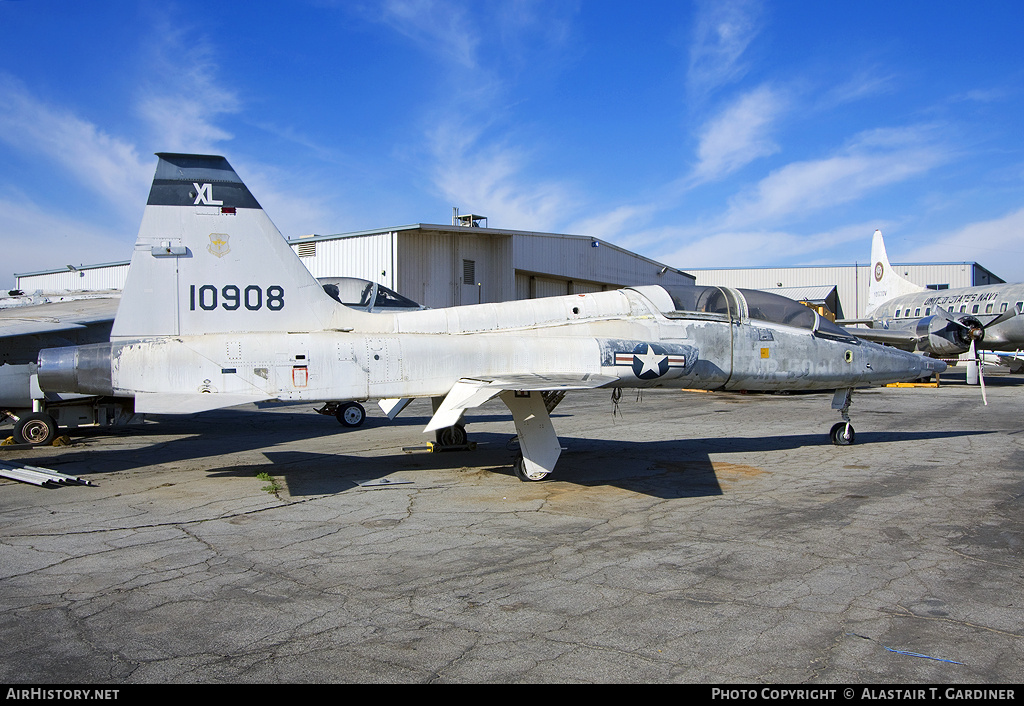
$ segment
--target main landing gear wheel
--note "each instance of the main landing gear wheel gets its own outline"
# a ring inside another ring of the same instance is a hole
[[[365,420],[365,410],[359,403],[353,402],[348,402],[338,406],[335,415],[340,424],[346,427],[357,427],[362,425]]]
[[[437,430],[436,435],[436,440],[438,445],[447,447],[450,446],[465,446],[468,441],[468,435],[463,425],[458,424],[447,427]]]
[[[855,438],[855,433],[852,425],[847,422],[838,422],[830,429],[830,439],[834,445],[843,446],[854,444]]]
[[[44,413],[34,413],[23,416],[14,427],[14,438],[17,443],[37,445],[52,443],[57,434],[57,425],[53,417]]]
[[[539,471],[531,473],[527,472],[524,459],[519,457],[514,464],[514,469],[517,476],[521,481],[531,482],[543,480],[550,472]]]

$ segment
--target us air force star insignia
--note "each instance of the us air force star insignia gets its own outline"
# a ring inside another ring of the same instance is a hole
[[[230,252],[230,248],[228,245],[229,235],[221,233],[213,233],[209,234],[210,241],[211,241],[208,247],[208,251],[219,258]]]
[[[634,350],[632,368],[635,376],[640,379],[652,379],[664,375],[668,369],[668,357],[663,350],[650,344],[640,344]],[[646,346],[646,352],[640,351]]]
[[[614,353],[614,366],[630,366],[635,377],[642,380],[651,380],[663,376],[672,368],[685,368],[687,364],[687,352],[669,352],[660,344],[639,343],[629,352],[620,351]]]

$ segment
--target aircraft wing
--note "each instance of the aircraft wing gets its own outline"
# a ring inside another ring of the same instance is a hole
[[[113,322],[119,302],[118,297],[104,297],[4,308],[0,310],[0,338],[6,338],[36,335],[75,330],[83,330],[93,325]]]
[[[883,329],[861,328],[852,327],[845,330],[857,337],[868,341],[905,349],[913,350],[918,339],[911,331],[907,331]]]
[[[527,391],[543,391],[597,388],[618,381],[618,377],[586,373],[565,373],[561,374],[522,374],[498,376],[486,379],[474,379],[464,378],[457,381],[433,416],[424,431],[428,432],[454,425],[466,409],[479,406],[506,390]]]

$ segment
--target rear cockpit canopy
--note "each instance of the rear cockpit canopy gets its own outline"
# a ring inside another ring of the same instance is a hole
[[[387,311],[418,310],[426,308],[419,304],[378,283],[358,278],[348,277],[335,277],[331,278],[319,278],[318,282],[322,285],[325,292],[338,302],[348,307],[373,313],[378,313]]]
[[[672,299],[673,310],[661,312],[668,318],[691,318],[732,321],[745,318],[804,329],[821,336],[854,341],[858,340],[848,332],[804,304],[777,294],[755,290],[708,286],[663,286]]]

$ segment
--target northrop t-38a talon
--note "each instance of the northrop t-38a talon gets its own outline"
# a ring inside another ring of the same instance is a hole
[[[945,368],[940,361],[859,340],[797,302],[773,294],[717,287],[643,286],[587,294],[392,313],[366,313],[341,305],[312,277],[224,157],[161,153],[109,342],[46,350],[39,356],[38,383],[45,390],[134,397],[136,413],[189,413],[266,400],[333,402],[377,399],[391,417],[411,398],[432,397],[435,411],[425,431],[463,433],[462,413],[498,396],[512,414],[523,457],[514,464],[520,479],[537,481],[553,471],[561,449],[549,415],[551,405],[568,390],[606,387],[668,387],[716,390],[835,390],[832,405],[845,419],[832,427],[832,442],[843,446],[855,440],[848,413],[852,388],[917,379]]]

